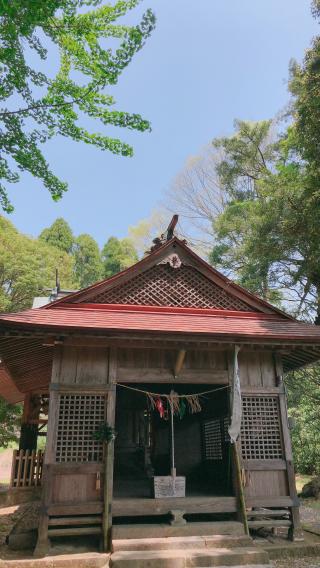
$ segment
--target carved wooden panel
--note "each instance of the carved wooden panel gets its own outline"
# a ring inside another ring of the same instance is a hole
[[[262,460],[283,459],[283,449],[279,405],[279,400],[277,396],[242,396],[242,408],[243,410],[241,432],[241,448],[243,460]]]
[[[178,268],[173,268],[168,265],[157,265],[114,288],[100,293],[95,298],[90,298],[90,302],[97,303],[165,306],[180,307],[209,308],[244,311],[255,311],[250,306],[240,299],[230,295],[224,290],[208,279],[192,266],[182,266]]]
[[[88,394],[59,394],[59,409],[57,430],[56,457],[56,462],[101,462],[103,457],[103,443],[93,439],[93,434],[101,423],[105,421],[105,415],[106,399],[104,395]]]

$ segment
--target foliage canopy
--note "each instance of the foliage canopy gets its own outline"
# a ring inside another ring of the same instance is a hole
[[[63,251],[42,241],[25,236],[17,231],[12,223],[0,216],[0,311],[16,311],[32,307],[34,296],[45,295],[49,296],[47,288],[52,289],[55,277],[55,269],[58,268],[62,287],[69,289],[74,287],[74,281],[73,258]]]
[[[12,442],[17,442],[18,440],[17,433],[18,435],[18,427],[22,413],[21,405],[14,405],[6,403],[0,396],[0,447],[6,448]]]
[[[58,135],[91,144],[101,149],[125,156],[132,156],[132,147],[126,143],[102,133],[88,131],[81,123],[85,117],[97,120],[101,126],[116,126],[143,131],[150,130],[150,124],[139,115],[113,109],[115,99],[104,92],[105,88],[116,84],[121,73],[130,62],[137,51],[141,49],[155,26],[155,16],[148,9],[137,26],[128,26],[114,22],[135,7],[141,0],[117,0],[114,5],[102,4],[102,0],[17,0],[7,2],[3,0],[0,4],[0,56],[1,66],[0,99],[3,105],[0,111],[1,134],[0,141],[2,152],[0,163],[0,205],[7,212],[14,210],[7,191],[7,184],[19,182],[19,171],[26,171],[39,178],[55,200],[60,200],[68,185],[59,179],[51,170],[42,152],[41,145],[53,136]],[[28,62],[30,53],[44,61],[57,50],[59,54],[59,70],[53,78],[41,70],[31,67]],[[118,44],[115,50],[104,47],[107,39]]]
[[[104,277],[108,277],[127,268],[135,262],[137,262],[138,258],[137,253],[132,243],[129,238],[119,239],[115,237],[110,237],[102,250],[103,271]]]
[[[67,253],[71,253],[73,249],[74,243],[74,237],[71,229],[68,223],[62,218],[57,218],[54,222],[50,227],[44,229],[39,236],[40,240],[45,242],[50,245],[55,247]]]

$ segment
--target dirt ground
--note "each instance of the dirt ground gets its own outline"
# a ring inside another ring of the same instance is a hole
[[[13,453],[13,449],[7,448],[9,449],[2,450],[0,453],[0,487],[9,482],[11,474],[12,458]]]
[[[285,561],[284,560],[280,561],[273,561],[271,564],[276,568],[319,568],[320,566],[320,557],[316,558],[309,557],[309,558],[294,559],[289,559]]]

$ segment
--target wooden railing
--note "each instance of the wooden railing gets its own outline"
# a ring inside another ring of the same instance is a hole
[[[11,488],[34,487],[41,485],[43,458],[44,452],[40,450],[14,450],[13,456],[10,485]]]

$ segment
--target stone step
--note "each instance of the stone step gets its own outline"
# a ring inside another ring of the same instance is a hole
[[[72,553],[66,554],[51,555],[41,558],[37,558],[7,559],[0,559],[0,564],[1,568],[79,568],[109,568],[109,559],[110,555],[105,553],[86,553],[73,554]]]
[[[192,549],[141,551],[119,551],[112,554],[110,561],[110,568],[209,568],[217,566],[221,567],[232,566],[268,565],[269,560],[268,555],[264,550],[259,550],[253,547],[237,547],[230,549],[223,548],[205,549]]]
[[[172,537],[195,536],[218,535],[244,536],[244,528],[242,522],[232,521],[216,521],[214,522],[192,522],[179,526],[175,526],[167,524],[133,524],[113,525],[112,530],[112,540],[148,538],[161,538]]]
[[[176,537],[127,539],[116,540],[112,540],[113,552],[123,551],[156,550],[198,549],[213,548],[231,548],[235,547],[248,546],[252,545],[252,540],[250,537],[243,535],[238,536],[224,535],[212,535],[207,536],[198,536]]]

